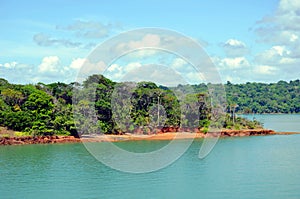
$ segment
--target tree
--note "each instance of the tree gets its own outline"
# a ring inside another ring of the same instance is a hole
[[[43,91],[36,89],[32,91],[32,92],[28,97],[25,102],[22,106],[25,112],[26,111],[32,115],[33,121],[30,131],[36,135],[47,134],[53,134],[55,133],[55,129],[53,129],[52,122],[53,114],[52,110],[54,106],[53,104],[52,97]]]
[[[24,97],[22,93],[22,92],[12,89],[8,88],[1,90],[1,95],[6,104],[10,105],[8,106],[13,106],[17,105],[20,106],[22,101]]]
[[[208,103],[208,95],[205,93],[200,93],[198,94],[199,106],[199,128],[208,128],[210,124],[210,119],[211,119],[210,115],[211,113],[211,108]]]

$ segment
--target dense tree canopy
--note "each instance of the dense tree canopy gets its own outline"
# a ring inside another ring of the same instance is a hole
[[[236,84],[232,84],[229,82],[225,85],[227,96],[228,104],[232,106],[236,106],[236,111],[243,113],[300,113],[300,81],[298,80],[288,82],[280,81],[277,83],[272,83],[268,84],[262,83],[256,83]]]
[[[75,83],[66,84],[61,82],[49,84],[23,85],[11,84],[4,79],[0,79],[0,125],[16,131],[28,132],[34,135],[47,135],[60,134],[76,136],[85,132],[104,133],[120,133],[129,132],[152,133],[159,129],[166,127],[178,128],[183,127],[198,128],[204,131],[212,124],[211,120],[217,110],[210,98],[211,92],[208,92],[208,85],[204,84],[194,85],[179,85],[175,88],[168,88],[164,86],[159,86],[152,82],[143,82],[135,83],[131,82],[117,83],[110,80],[101,75],[92,75],[84,81],[82,85]],[[217,126],[225,128],[255,128],[259,126],[258,121],[248,121],[235,116],[236,112],[243,113],[300,113],[300,84],[299,80],[289,82],[281,81],[269,84],[257,83],[235,84],[228,82],[225,86],[227,101],[227,110],[228,114]],[[213,88],[220,89],[220,85]]]

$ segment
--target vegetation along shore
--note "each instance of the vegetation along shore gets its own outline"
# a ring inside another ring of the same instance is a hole
[[[4,79],[0,79],[0,144],[54,143],[88,141],[92,138],[83,138],[86,132],[93,134],[101,134],[100,141],[105,141],[108,135],[112,140],[141,139],[137,136],[149,139],[170,139],[176,131],[180,138],[203,137],[213,128],[222,129],[221,136],[243,136],[276,134],[275,132],[263,129],[263,125],[259,121],[240,118],[235,114],[260,113],[300,113],[300,81],[296,80],[288,82],[283,81],[268,84],[258,83],[233,84],[229,81],[224,85],[214,85],[215,89],[224,88],[226,93],[225,112],[218,119],[214,119],[217,110],[214,103],[210,101],[211,97],[208,88],[212,84],[184,85],[170,88],[150,82],[139,82],[133,87],[133,83],[120,83],[114,82],[101,75],[92,75],[81,84],[74,82],[69,84],[61,83],[43,84],[43,83],[23,85],[13,84]],[[124,92],[122,96],[114,97],[115,90]],[[95,111],[95,117],[89,117],[91,109]],[[178,93],[182,93],[184,97],[178,100]],[[107,135],[105,139],[101,140],[102,134]],[[93,96],[87,100],[85,96]],[[90,89],[94,87],[94,94]]]

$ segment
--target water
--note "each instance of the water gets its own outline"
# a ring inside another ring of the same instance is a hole
[[[300,114],[245,114],[243,115],[238,115],[248,119],[253,120],[254,118],[259,121],[263,123],[264,127],[268,129],[272,129],[279,132],[300,132]]]
[[[125,173],[114,170],[102,164],[89,154],[82,144],[29,145],[23,146],[0,146],[0,198],[8,199],[13,198],[89,198],[201,198],[210,199],[248,199],[271,199],[300,198],[300,135],[284,135],[249,137],[233,138],[221,138],[211,153],[203,160],[197,159],[202,140],[195,140],[187,152],[171,165],[158,171],[150,173],[136,174]],[[278,131],[295,131],[300,132],[300,115],[255,115],[256,119],[262,121],[266,127]],[[136,141],[119,143],[117,144],[128,151],[143,153],[155,150],[169,143],[168,141]],[[252,119],[252,115],[244,116]],[[177,142],[185,142],[183,139]],[[101,145],[106,143],[97,143]]]
[[[88,153],[82,144],[29,145],[23,146],[0,146],[0,197],[5,199],[14,198],[110,198],[181,198],[232,199],[248,198],[255,199],[271,199],[300,198],[300,135],[276,135],[274,136],[267,136],[232,138],[221,138],[211,153],[203,160],[198,159],[198,153],[202,140],[196,140],[185,154],[173,164],[161,170],[151,173],[135,174],[125,173],[111,169],[100,163]],[[128,150],[134,151],[143,146],[152,150],[167,144],[167,141],[136,141],[123,143]],[[178,142],[185,142],[183,139]]]

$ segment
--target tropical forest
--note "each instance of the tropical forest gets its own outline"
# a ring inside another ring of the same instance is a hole
[[[16,131],[23,135],[69,135],[78,136],[86,131],[97,133],[111,134],[134,133],[141,133],[145,134],[154,133],[159,129],[172,127],[176,129],[183,128],[196,128],[204,132],[208,131],[211,126],[227,129],[248,129],[261,128],[262,124],[255,120],[251,121],[236,116],[241,114],[290,113],[300,113],[300,81],[296,80],[288,82],[282,81],[275,83],[251,83],[235,84],[228,82],[222,86],[226,95],[223,118],[214,120],[214,115],[217,109],[211,99],[209,89],[213,84],[181,85],[171,88],[151,82],[143,82],[135,83],[131,82],[123,83],[114,82],[102,75],[91,75],[82,84],[75,82],[67,84],[59,82],[48,84],[41,83],[22,85],[9,83],[6,79],[0,79],[0,128]],[[179,99],[178,93],[184,93],[184,97]]]

